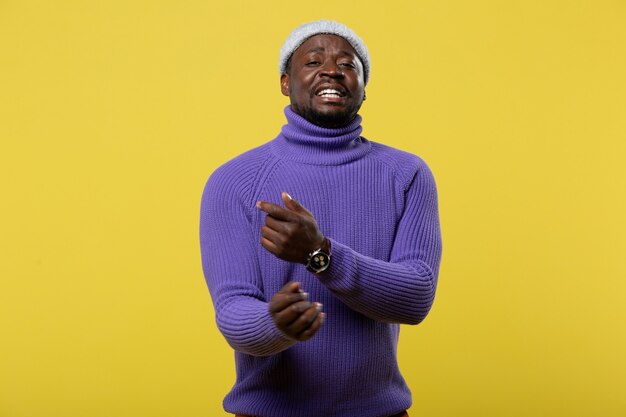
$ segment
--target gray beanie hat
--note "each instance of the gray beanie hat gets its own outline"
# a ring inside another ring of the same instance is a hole
[[[370,61],[367,48],[363,41],[348,27],[340,23],[329,20],[320,20],[304,24],[292,31],[284,43],[280,51],[279,66],[279,71],[282,76],[286,71],[287,63],[296,49],[310,37],[320,34],[331,34],[339,36],[349,42],[356,52],[362,63],[364,68],[364,83],[367,84],[370,72]]]

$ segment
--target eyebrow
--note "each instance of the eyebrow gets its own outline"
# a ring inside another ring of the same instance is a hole
[[[320,47],[317,48],[314,48],[306,51],[305,54],[321,52],[324,52],[326,48]],[[338,55],[342,55],[347,56],[356,57],[357,55],[346,50],[340,50]]]

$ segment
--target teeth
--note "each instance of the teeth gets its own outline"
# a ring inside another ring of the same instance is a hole
[[[321,91],[316,95],[323,97],[341,97],[341,93],[338,91],[334,89],[325,89]]]

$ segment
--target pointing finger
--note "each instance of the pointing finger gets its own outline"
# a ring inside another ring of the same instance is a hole
[[[293,211],[300,213],[304,213],[312,216],[310,212],[299,202],[286,192],[283,192],[281,196],[283,201],[283,202],[287,208]]]
[[[269,215],[277,219],[286,221],[290,221],[294,222],[298,220],[298,217],[293,212],[278,205],[269,202],[261,201],[256,202],[256,207],[262,211],[266,212]]]

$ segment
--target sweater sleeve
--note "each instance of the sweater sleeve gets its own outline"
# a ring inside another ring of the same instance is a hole
[[[324,273],[320,274],[320,281],[350,308],[376,320],[409,324],[418,324],[424,319],[430,310],[434,300],[442,248],[435,181],[428,167],[422,163],[405,193],[405,206],[397,227],[389,261],[380,260],[365,256],[330,238],[332,258],[330,268]]]
[[[217,326],[229,344],[237,351],[256,356],[265,356],[277,353],[296,343],[282,334],[275,325],[268,310],[268,303],[264,296],[250,220],[250,211],[246,206],[243,189],[250,177],[244,172],[237,173],[229,172],[222,167],[215,171],[206,184],[201,202],[200,239],[203,270],[215,310]]]

